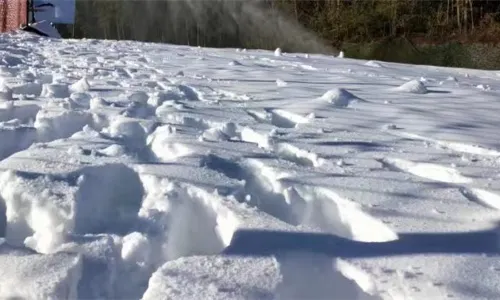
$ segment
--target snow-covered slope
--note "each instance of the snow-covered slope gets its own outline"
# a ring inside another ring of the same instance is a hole
[[[500,297],[500,268],[495,224],[500,216],[500,73],[493,72],[406,65],[325,56],[228,49],[211,49],[132,42],[47,39],[24,33],[0,35],[0,238],[0,297],[106,299],[495,299]]]

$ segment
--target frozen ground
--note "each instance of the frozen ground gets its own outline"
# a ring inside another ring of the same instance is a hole
[[[495,224],[500,216],[500,73],[396,64],[312,55],[229,49],[222,50],[129,42],[48,39],[23,33],[0,36],[0,281],[0,298],[109,299],[499,299],[500,295],[500,271]]]

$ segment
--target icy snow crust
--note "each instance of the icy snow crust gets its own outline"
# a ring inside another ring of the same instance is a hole
[[[315,55],[291,54],[282,52],[222,50],[130,42],[48,39],[25,33],[0,35],[0,298],[53,299],[494,299],[500,298],[500,269],[496,233],[489,229],[500,216],[500,125],[499,76],[494,72],[416,66]]]

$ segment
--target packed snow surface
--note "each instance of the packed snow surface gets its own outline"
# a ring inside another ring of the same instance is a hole
[[[212,49],[122,41],[45,39],[25,32],[0,35],[0,298],[38,299],[496,299],[500,298],[500,265],[496,227],[500,214],[500,78],[497,72],[396,64],[329,56],[232,49]]]

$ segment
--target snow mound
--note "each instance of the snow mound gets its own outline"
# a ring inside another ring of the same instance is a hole
[[[321,166],[324,162],[324,159],[320,158],[317,154],[299,148],[290,144],[284,143],[279,143],[274,146],[274,150],[277,155],[284,158],[302,165],[317,167]]]
[[[91,110],[95,110],[100,108],[105,107],[109,105],[108,101],[107,103],[103,98],[97,97],[93,97],[95,98],[90,99],[89,103],[89,107]]]
[[[180,157],[187,156],[195,152],[193,149],[181,142],[175,128],[169,125],[165,125],[157,128],[147,139],[147,143],[155,154],[158,159],[166,161],[175,160]]]
[[[230,137],[223,132],[218,128],[209,128],[203,132],[201,138],[205,141],[214,141],[212,142],[221,141],[226,141],[230,139]]]
[[[260,148],[266,149],[270,149],[270,148],[273,143],[273,138],[268,134],[263,134],[256,131],[249,127],[244,127],[241,132],[240,135],[241,140],[245,142],[257,144]]]
[[[408,93],[417,94],[426,94],[428,91],[424,83],[419,80],[412,80],[405,83],[394,89],[394,90]]]
[[[76,299],[78,295],[77,291],[77,287],[82,271],[82,260],[80,256],[74,254],[62,253],[47,255],[41,255],[29,249],[13,247],[9,245],[0,239],[0,298],[5,299]]]
[[[65,98],[70,96],[70,91],[67,84],[59,83],[52,83],[50,84],[43,84],[42,89],[41,95],[42,97],[51,98]]]
[[[416,176],[436,181],[441,182],[456,184],[472,183],[472,179],[464,176],[456,169],[452,167],[448,167],[436,164],[430,163],[417,163],[409,160],[398,158],[391,158],[387,157],[379,160],[384,166],[400,171],[407,172]]]
[[[137,120],[129,118],[123,117],[116,117],[111,123],[109,127],[104,129],[103,132],[111,136],[109,137],[121,139],[128,147],[139,149],[145,146],[146,142],[146,130]]]
[[[142,234],[138,232],[132,232],[124,237],[122,240],[121,257],[125,262],[132,262],[135,264],[146,265],[152,257],[151,255],[150,242],[147,237]]]
[[[99,151],[101,153],[105,155],[113,157],[117,157],[125,155],[127,152],[124,146],[116,144],[113,144]]]
[[[381,68],[382,66],[379,62],[371,60],[367,62],[364,64],[367,66],[378,68]]]
[[[320,97],[321,100],[326,101],[330,103],[335,107],[341,108],[345,108],[349,106],[349,105],[354,102],[362,100],[348,91],[342,88],[336,88],[328,91]]]
[[[301,114],[294,113],[294,112],[281,109],[274,109],[270,111],[271,119],[271,123],[277,127],[286,128],[297,128],[301,124],[305,124],[310,122],[311,120],[310,118],[302,116]]]
[[[89,109],[90,107],[90,102],[92,98],[88,93],[82,92],[75,92],[70,95],[70,99],[72,106],[72,107],[76,108]]]
[[[219,126],[206,129],[202,134],[201,138],[205,141],[214,141],[212,142],[221,141],[226,141],[230,139],[235,136],[236,136],[236,132],[237,128],[236,129],[236,124],[229,122]]]
[[[289,84],[285,81],[280,79],[277,79],[276,82],[277,86],[280,87],[284,87],[288,85]]]
[[[158,107],[162,105],[165,101],[170,100],[176,100],[174,99],[170,99],[168,91],[167,92],[163,91],[159,91],[152,93],[149,97],[147,101],[148,104],[154,107]],[[176,98],[178,97],[173,97]]]
[[[1,82],[1,77],[0,80],[0,101],[8,101],[13,100],[13,90],[9,87],[2,81]]]
[[[115,293],[116,285],[119,279],[119,273],[122,263],[120,259],[119,242],[117,237],[109,235],[73,235],[68,237],[68,242],[57,248],[57,252],[73,253],[81,256],[82,260],[81,275],[78,282],[78,299],[106,299],[117,298]]]
[[[42,253],[50,253],[65,241],[66,235],[72,233],[80,234],[106,232],[119,232],[127,229],[128,223],[139,210],[142,197],[142,186],[136,173],[122,164],[85,167],[76,172],[55,176],[44,176],[21,172],[5,171],[0,174],[0,197],[4,202],[7,211],[6,222],[6,237],[8,241],[16,245],[24,244]],[[113,218],[108,217],[113,214]]]
[[[142,91],[137,91],[139,92],[134,92],[129,94],[127,97],[130,102],[138,102],[143,104],[147,104],[148,100],[149,100],[149,96],[146,92]]]
[[[86,92],[90,90],[90,85],[87,79],[88,78],[83,78],[73,84],[69,87],[70,91],[71,91],[75,93],[82,93]]]
[[[60,109],[42,109],[37,113],[35,122],[33,126],[37,129],[39,141],[50,141],[61,138],[66,138],[79,131],[86,125],[93,124],[94,116],[93,114],[85,111],[80,111]]]
[[[158,93],[152,97],[154,99],[148,100],[148,104],[155,106],[160,106],[163,102],[168,100],[175,101],[183,100],[196,101],[200,100],[200,95],[197,90],[189,86],[180,84],[178,85],[163,85],[164,90],[156,92]]]

